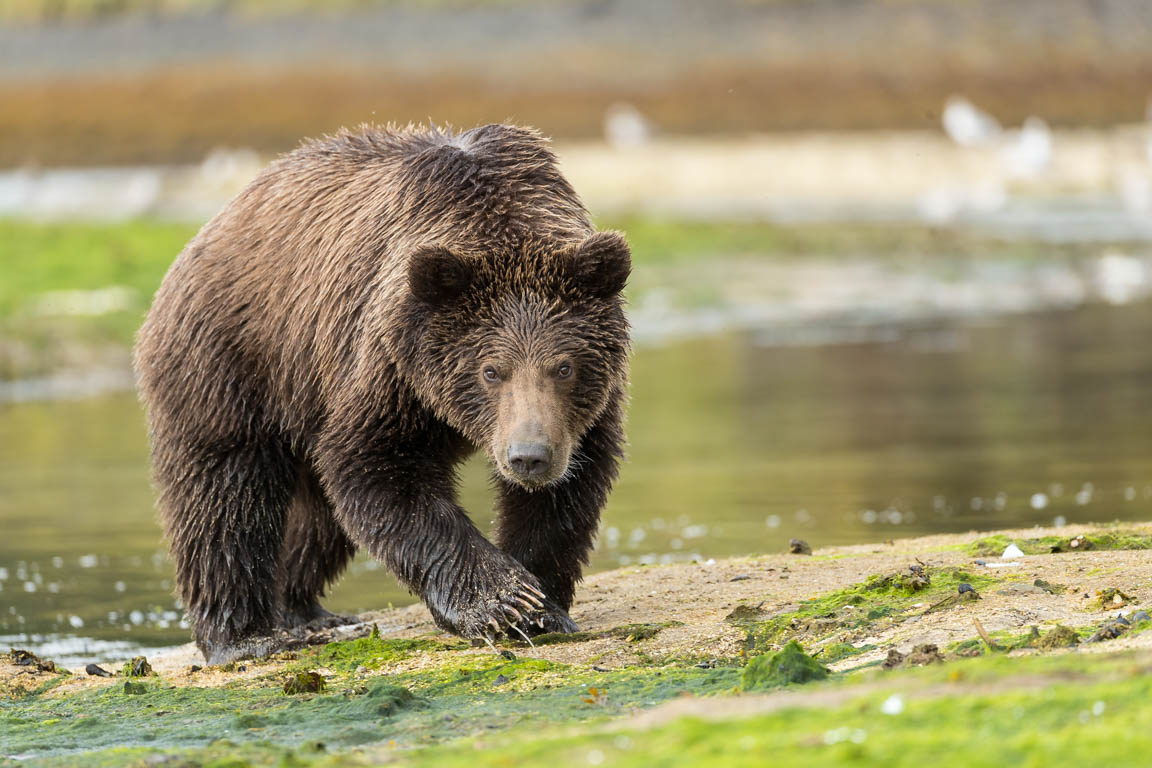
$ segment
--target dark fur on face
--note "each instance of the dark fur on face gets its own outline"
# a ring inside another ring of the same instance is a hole
[[[627,246],[617,233],[596,233],[544,140],[532,130],[486,125],[460,134],[433,128],[364,128],[306,144],[263,172],[189,243],[168,273],[139,336],[135,363],[152,433],[154,472],[183,600],[199,647],[213,664],[273,649],[276,628],[327,620],[318,599],[360,546],[387,564],[428,606],[440,627],[469,637],[575,629],[567,614],[621,455],[629,335],[619,296],[630,272]],[[487,452],[496,469],[499,514],[494,544],[483,538],[455,500],[456,467],[478,448]]]
[[[627,338],[618,331],[626,327],[620,295],[631,265],[627,245],[617,233],[598,233],[575,245],[535,242],[463,256],[441,247],[418,249],[411,258],[409,272],[412,294],[401,325],[410,331],[401,350],[415,387],[431,392],[440,415],[477,445],[482,446],[502,476],[529,489],[552,483],[568,474],[577,442],[604,410],[611,395],[622,387],[628,352]],[[548,448],[551,467],[540,475],[525,477],[509,468],[509,453],[513,445],[534,441]]]

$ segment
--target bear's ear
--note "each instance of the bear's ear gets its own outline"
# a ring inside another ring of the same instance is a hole
[[[619,293],[626,285],[631,269],[630,247],[619,232],[605,231],[591,235],[569,255],[570,269],[574,278],[588,293],[597,298],[607,298]]]
[[[464,260],[442,246],[426,246],[416,250],[410,257],[408,272],[410,290],[418,299],[431,306],[441,306],[456,299],[465,292],[472,283],[473,273],[471,266]]]

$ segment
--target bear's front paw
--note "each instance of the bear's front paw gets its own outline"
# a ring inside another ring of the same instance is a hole
[[[463,602],[454,610],[437,610],[430,604],[435,619],[442,628],[467,638],[490,640],[500,636],[527,638],[532,635],[550,632],[572,632],[578,629],[565,612],[548,599],[530,574],[510,572],[498,580],[498,584]]]

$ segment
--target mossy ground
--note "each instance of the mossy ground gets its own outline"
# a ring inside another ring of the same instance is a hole
[[[0,754],[56,762],[104,751],[99,759],[116,765],[122,749],[131,745],[170,750],[200,747],[222,738],[236,745],[270,743],[297,749],[319,741],[333,749],[345,749],[367,743],[393,742],[409,747],[438,743],[469,733],[484,734],[519,723],[556,724],[605,719],[684,695],[705,695],[732,690],[739,681],[738,669],[701,669],[689,665],[601,671],[524,657],[510,659],[484,651],[450,657],[453,661],[381,676],[355,670],[408,659],[415,650],[443,649],[445,644],[431,640],[387,640],[374,636],[306,650],[284,668],[271,663],[272,672],[219,687],[175,686],[162,679],[113,685],[59,698],[32,696],[0,704]],[[285,682],[295,681],[302,669],[323,670],[324,692],[310,693],[301,686],[286,693]]]
[[[966,583],[978,591],[996,582],[988,575],[953,568],[943,569],[921,569],[929,577],[926,584],[911,571],[872,576],[866,581],[805,601],[795,610],[763,618],[757,609],[746,606],[738,607],[729,617],[729,621],[747,632],[747,650],[753,652],[778,648],[788,641],[801,640],[825,662],[838,661],[866,649],[866,645],[859,642],[875,632],[882,625],[889,625],[909,618],[909,614],[925,613],[960,602],[959,586]]]
[[[658,765],[800,765],[923,763],[1056,765],[1066,756],[1119,763],[1149,747],[1135,723],[1152,716],[1149,685],[1152,663],[1149,622],[1136,621],[1120,638],[1049,649],[1035,639],[1062,624],[1081,641],[1116,617],[1091,597],[1114,585],[1134,600],[1129,609],[1147,608],[1152,597],[1152,558],[1137,549],[1034,555],[1012,569],[979,568],[967,551],[975,535],[846,548],[809,558],[780,555],[709,564],[629,569],[590,577],[574,614],[586,633],[534,648],[508,642],[499,654],[436,633],[419,606],[381,612],[382,626],[404,627],[396,636],[380,632],[223,669],[190,670],[193,655],[150,658],[157,675],[102,680],[11,667],[9,680],[26,680],[0,700],[0,762],[41,765],[343,765],[378,764],[468,766],[553,764]],[[938,646],[928,667],[881,668],[886,653],[922,644]],[[323,690],[288,686],[284,683],[306,672],[323,678]],[[880,704],[897,692],[904,697],[900,715],[882,714]],[[982,600],[958,601],[960,583],[974,586]],[[832,667],[830,674],[775,674],[785,667],[803,672]],[[1068,589],[1030,589],[1036,580]],[[977,621],[993,641],[991,649],[979,636]],[[1010,532],[1010,540],[1044,537]],[[1092,537],[1110,529],[1083,530]]]
[[[1152,716],[1152,663],[1147,655],[1122,654],[1113,656],[993,657],[958,661],[945,666],[868,673],[813,683],[787,695],[735,696],[716,699],[681,698],[653,714],[608,723],[603,703],[576,696],[587,714],[576,731],[561,717],[508,720],[498,729],[429,703],[376,714],[374,691],[394,689],[382,680],[360,697],[316,697],[312,716],[354,719],[340,741],[312,739],[283,740],[271,717],[233,716],[230,726],[202,744],[176,752],[157,742],[30,761],[34,764],[101,766],[137,765],[172,754],[172,765],[209,766],[362,765],[384,763],[411,766],[508,766],[557,765],[665,766],[696,765],[761,766],[768,759],[777,766],[872,765],[896,766],[998,764],[1034,766],[1102,764],[1139,766],[1152,747],[1152,733],[1145,725]],[[404,731],[450,715],[450,726],[425,739],[426,747],[414,750]],[[390,722],[396,739],[357,744],[357,737],[377,736],[380,722]],[[490,710],[502,709],[494,693],[485,694]],[[49,730],[57,725],[45,719],[39,727]],[[896,696],[898,707],[883,706]]]
[[[977,539],[966,546],[966,550],[975,557],[989,558],[1000,557],[1009,545],[1014,544],[1025,554],[1044,554],[1086,551],[1145,550],[1152,549],[1152,534],[1123,529],[1101,531],[1081,536],[1060,536],[1054,535],[1026,538],[1012,538],[1002,533]]]

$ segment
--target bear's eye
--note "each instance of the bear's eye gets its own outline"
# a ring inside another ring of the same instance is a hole
[[[570,377],[572,373],[572,369],[571,365],[567,364],[563,364],[557,368],[556,374],[557,378],[562,379],[566,379]]]
[[[494,367],[488,366],[483,369],[483,377],[486,382],[491,383],[495,383],[500,380],[500,376]]]

